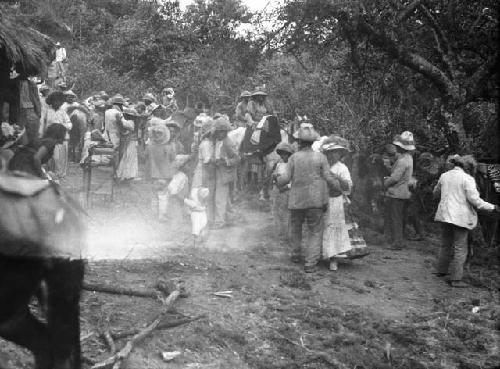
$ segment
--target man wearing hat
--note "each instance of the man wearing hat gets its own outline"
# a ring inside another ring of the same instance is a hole
[[[233,141],[227,135],[231,128],[229,120],[224,114],[214,120],[213,130],[214,150],[212,158],[212,169],[214,176],[208,175],[208,187],[210,191],[209,212],[209,216],[215,228],[220,228],[227,224],[228,218],[228,210],[230,210],[230,184],[234,181],[236,166],[239,161],[239,156],[237,148]]]
[[[305,260],[304,271],[308,273],[315,272],[317,264],[321,257],[322,238],[324,214],[328,204],[328,187],[335,190],[340,190],[339,182],[330,171],[328,161],[324,154],[313,151],[311,146],[313,142],[319,139],[319,135],[311,123],[302,123],[294,136],[299,145],[299,151],[293,154],[288,161],[288,170],[278,181],[279,186],[291,183],[288,206],[291,212],[291,230],[290,239],[293,247],[292,256],[292,261],[297,263],[301,261],[302,235],[302,225],[306,221],[309,232],[309,240],[305,243],[304,256]]]
[[[119,128],[122,124],[123,116],[123,106],[125,102],[123,96],[119,94],[117,94],[111,98],[112,107],[105,111],[105,129],[106,137],[116,150],[118,150],[120,142],[120,132]]]
[[[393,142],[396,149],[396,160],[392,167],[390,176],[384,178],[384,186],[386,190],[387,203],[388,207],[388,216],[390,223],[389,229],[391,234],[390,247],[393,250],[402,250],[404,243],[403,237],[404,219],[404,210],[411,196],[409,185],[411,179],[413,175],[413,159],[409,152],[415,150],[415,145],[413,135],[410,131],[405,131],[401,135],[397,135]]]
[[[254,127],[257,123],[261,121],[264,116],[267,115],[273,114],[273,110],[267,98],[267,93],[260,89],[256,89],[250,96],[250,100],[247,106],[247,112],[245,116],[246,121],[249,126]]]
[[[246,119],[247,107],[250,99],[251,93],[248,91],[243,91],[240,95],[238,104],[237,105],[235,111],[235,121],[237,126],[242,127],[246,126]]]

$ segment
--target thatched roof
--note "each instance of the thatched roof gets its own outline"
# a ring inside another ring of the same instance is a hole
[[[6,7],[2,6],[0,9],[0,58],[5,59],[10,64],[15,66],[18,73],[25,74],[29,76],[39,75],[45,71],[47,67],[54,58],[55,46],[54,42],[47,36],[29,27],[11,13]]]

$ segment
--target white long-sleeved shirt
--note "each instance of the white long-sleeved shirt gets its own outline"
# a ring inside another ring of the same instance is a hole
[[[457,167],[442,174],[434,189],[435,195],[440,193],[441,199],[435,217],[436,221],[453,224],[457,226],[469,229],[475,228],[477,224],[477,214],[475,209],[486,210],[494,210],[495,206],[481,199],[474,178],[470,175],[465,173],[461,167]]]

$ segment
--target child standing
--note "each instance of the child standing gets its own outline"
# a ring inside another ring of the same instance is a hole
[[[198,188],[194,187],[196,188],[192,188],[189,198],[184,199],[184,202],[188,207],[190,211],[192,229],[193,241],[193,246],[195,247],[200,244],[204,243],[206,236],[206,227],[208,223],[206,201],[208,197],[209,193],[209,189],[204,187]]]
[[[167,215],[168,197],[168,191],[167,186],[171,181],[175,173],[175,163],[176,153],[174,147],[170,143],[170,134],[168,128],[162,124],[151,126],[151,138],[146,148],[145,157],[146,155],[146,177],[152,181],[152,189],[153,193],[152,200],[152,206],[153,212],[157,212],[158,218],[162,221],[166,220]]]
[[[284,242],[287,242],[289,238],[289,232],[290,212],[288,208],[288,198],[289,196],[290,184],[280,185],[282,177],[286,176],[288,160],[294,151],[290,144],[282,141],[276,148],[276,152],[280,157],[279,161],[275,164],[272,176],[274,185],[272,196],[272,212],[274,220],[275,228],[276,229],[278,238]]]

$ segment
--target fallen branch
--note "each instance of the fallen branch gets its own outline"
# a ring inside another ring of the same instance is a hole
[[[156,328],[157,330],[166,329],[177,327],[198,320],[208,317],[205,313],[191,318],[180,319],[173,321],[168,321],[160,323]],[[140,332],[140,329],[129,329],[131,330],[115,331],[110,331],[111,335],[114,340],[122,339],[136,334]]]
[[[84,282],[82,289],[93,292],[99,292],[111,294],[122,295],[126,295],[139,297],[152,298],[156,299],[162,295],[161,291],[153,290],[138,290],[130,288],[124,287],[104,285],[105,284],[99,284]]]
[[[115,354],[116,352],[116,346],[112,337],[110,331],[104,331],[102,335],[108,347],[111,354]]]
[[[131,338],[119,352],[107,359],[103,361],[92,366],[92,369],[96,369],[105,368],[109,366],[113,365],[113,369],[118,369],[120,366],[122,361],[127,358],[130,354],[135,344],[146,337],[158,327],[163,319],[165,314],[168,312],[172,304],[176,301],[180,294],[179,290],[176,290],[169,295],[164,301],[163,309],[156,319],[144,329],[140,331]]]

